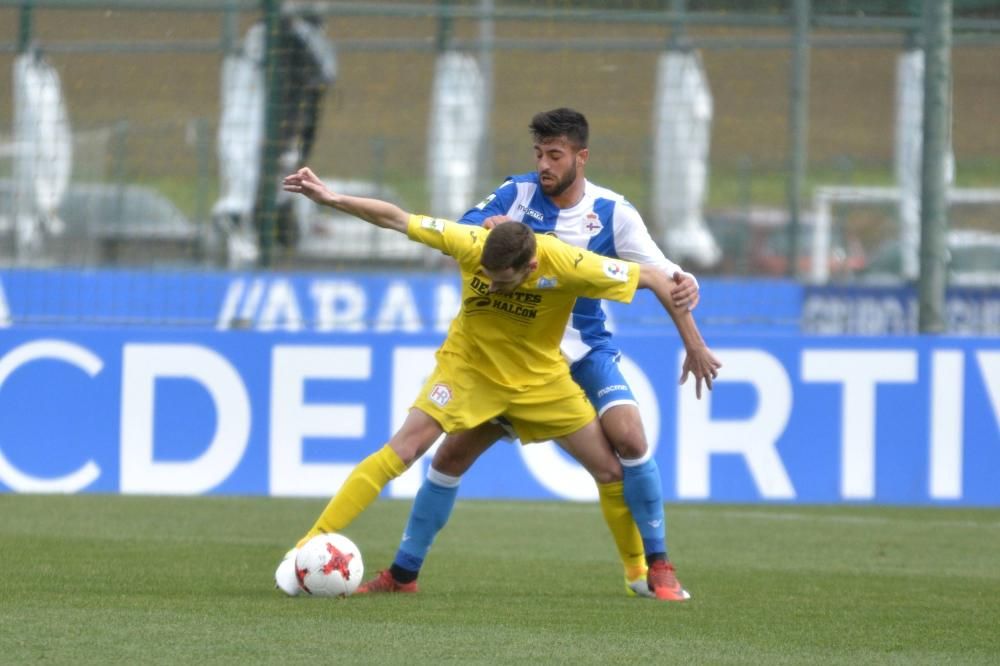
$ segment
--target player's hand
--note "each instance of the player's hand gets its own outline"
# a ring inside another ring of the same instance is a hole
[[[283,191],[302,194],[320,205],[329,205],[335,196],[324,184],[308,167],[304,167],[285,177],[282,184]]]
[[[513,219],[505,215],[495,215],[484,219],[481,226],[486,229],[492,229],[498,225],[507,222],[514,221]]]
[[[705,345],[687,351],[679,383],[684,385],[690,373],[696,378],[696,397],[701,400],[703,380],[709,391],[713,386],[713,381],[717,376],[718,370],[723,365]]]
[[[673,274],[673,279],[676,284],[671,291],[671,297],[675,305],[679,308],[684,308],[688,310],[694,310],[700,299],[700,289],[697,281],[692,274],[684,272],[678,271]]]

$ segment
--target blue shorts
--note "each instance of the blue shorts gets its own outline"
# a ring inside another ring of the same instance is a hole
[[[591,352],[571,366],[572,377],[583,389],[600,417],[608,408],[621,404],[638,404],[619,367],[621,351],[609,349],[600,349]]]
[[[603,415],[606,410],[614,406],[624,404],[637,405],[637,402],[619,367],[621,351],[609,349],[600,349],[591,352],[570,366],[571,374],[576,383],[583,389],[587,397],[599,416]],[[509,421],[502,415],[490,421],[504,428],[507,439],[516,440],[517,435]]]

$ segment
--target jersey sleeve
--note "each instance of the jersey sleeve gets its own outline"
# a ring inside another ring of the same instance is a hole
[[[550,258],[555,274],[554,278],[567,290],[578,296],[607,299],[627,303],[632,300],[638,287],[640,267],[637,263],[602,256],[555,240],[549,246]]]
[[[420,215],[410,215],[408,222],[407,235],[411,239],[438,250],[452,257],[463,266],[470,265],[474,268],[478,265],[482,250],[483,242],[488,232],[482,229],[470,228],[452,221]]]
[[[639,212],[629,202],[623,201],[616,205],[613,222],[614,228],[615,249],[616,253],[620,258],[637,263],[655,265],[671,277],[676,272],[684,272],[680,266],[666,258],[659,246],[654,242]]]
[[[512,178],[508,178],[495,190],[483,200],[464,214],[459,220],[460,223],[481,226],[486,218],[497,215],[506,215],[510,209],[517,194],[517,186]]]

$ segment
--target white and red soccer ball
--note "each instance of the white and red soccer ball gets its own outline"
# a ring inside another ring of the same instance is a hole
[[[348,538],[341,534],[321,534],[312,538],[298,550],[295,556],[295,573],[301,592],[315,596],[328,597],[345,597],[354,593],[361,581],[364,569],[361,553],[357,546]]]

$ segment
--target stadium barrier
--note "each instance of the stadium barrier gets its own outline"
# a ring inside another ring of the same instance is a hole
[[[456,275],[408,272],[392,274],[367,273],[173,272],[130,270],[0,269],[0,328],[31,325],[211,328],[296,332],[444,332],[458,308],[459,284]],[[913,286],[805,286],[790,280],[701,278],[702,299],[695,316],[708,336],[734,334],[903,335],[917,332],[917,298]],[[1000,290],[994,287],[953,287],[947,291],[946,308],[949,334],[1000,337]],[[657,302],[649,294],[639,293],[634,303],[626,306],[609,303],[606,309],[617,331],[639,335],[671,325]]]
[[[397,427],[433,365],[433,355],[458,304],[457,282],[436,276],[286,276],[267,274],[152,275],[160,301],[128,302],[135,275],[106,271],[10,271],[0,274],[0,284],[17,285],[1,302],[10,325],[0,330],[0,489],[9,492],[90,492],[152,494],[248,494],[325,496],[335,491],[353,465],[382,444]],[[993,480],[1000,456],[1000,337],[815,337],[794,329],[746,323],[717,328],[708,339],[725,365],[713,393],[697,402],[692,385],[677,387],[682,352],[669,324],[650,302],[611,309],[625,357],[622,368],[637,394],[669,501],[780,502],[1000,505],[1000,487]],[[584,471],[551,444],[495,447],[463,480],[463,497],[594,500],[595,487]],[[792,282],[750,287],[772,305],[762,320],[797,322],[804,292]],[[25,318],[20,297],[33,287],[52,295],[48,280],[61,280],[67,300],[25,300],[48,306]],[[386,489],[389,497],[412,497],[428,464],[422,461]],[[85,325],[52,325],[71,314]],[[728,286],[705,284],[705,291]]]

